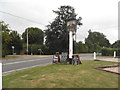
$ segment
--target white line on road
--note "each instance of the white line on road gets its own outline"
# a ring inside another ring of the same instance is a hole
[[[30,60],[22,61],[9,63],[2,64],[4,65],[17,64],[17,63],[30,62],[34,61],[45,60],[43,59],[35,59],[33,60],[34,59]]]

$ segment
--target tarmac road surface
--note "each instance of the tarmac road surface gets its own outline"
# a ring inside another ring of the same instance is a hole
[[[14,60],[6,60],[2,62],[2,70],[3,74],[8,74],[8,73],[16,71],[25,69],[34,67],[44,65],[51,64],[52,62],[52,56],[39,57],[35,56],[37,57],[30,57],[26,58],[28,57]]]

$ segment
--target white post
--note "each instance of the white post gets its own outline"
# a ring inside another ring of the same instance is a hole
[[[116,58],[116,51],[114,51],[114,58]]]
[[[72,31],[69,31],[69,58],[72,59],[73,51],[73,38]]]
[[[94,60],[96,60],[96,52],[94,52]]]
[[[13,52],[13,56],[14,54],[14,48],[16,47],[12,46]]]
[[[28,53],[28,28],[27,30],[27,55]]]
[[[2,90],[2,62],[0,62],[0,90]]]

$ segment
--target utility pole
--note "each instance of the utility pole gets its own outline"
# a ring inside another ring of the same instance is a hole
[[[26,51],[28,56],[28,28],[27,30],[27,50]]]

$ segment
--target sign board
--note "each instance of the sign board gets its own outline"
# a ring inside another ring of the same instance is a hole
[[[60,62],[60,55],[59,54],[55,54],[54,56],[53,54],[53,63],[56,63]]]
[[[67,27],[69,31],[73,31],[76,30],[76,20],[72,20],[67,22]]]
[[[67,62],[68,54],[67,52],[62,52],[61,57],[61,62]]]
[[[80,56],[78,55],[73,55],[72,58],[72,64],[75,65],[82,64],[80,60]]]

